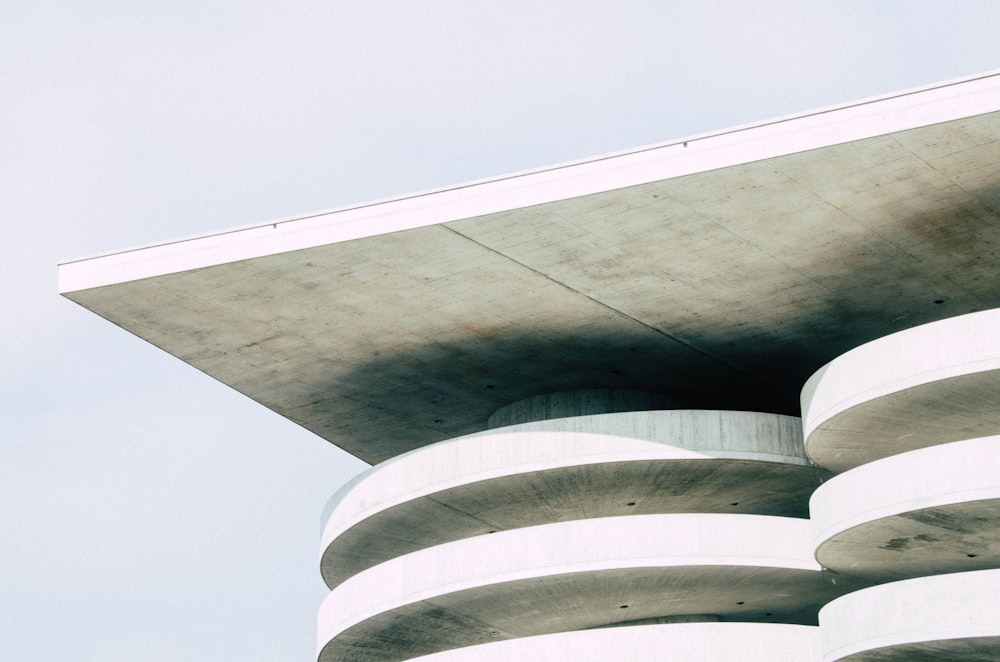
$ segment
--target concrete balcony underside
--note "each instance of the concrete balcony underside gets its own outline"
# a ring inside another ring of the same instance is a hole
[[[825,366],[805,386],[802,397],[807,453],[827,468],[851,469],[827,481],[814,493],[810,505],[818,562],[844,576],[882,583],[836,599],[822,609],[819,618],[825,662],[848,660],[855,662],[983,662],[1000,658],[1000,439],[1000,423],[997,404],[1000,400],[1000,310],[991,310],[916,327],[858,347]]]
[[[463,648],[417,658],[412,662],[501,662],[567,660],[578,662],[599,662],[648,661],[668,659],[672,662],[800,662],[820,659],[819,629],[811,626],[757,623],[678,623],[669,625],[643,625],[614,629],[591,630],[523,638]]]
[[[659,617],[709,614],[722,620],[812,624],[821,605],[859,585],[826,576],[812,558],[807,520],[749,515],[698,515],[676,514],[620,517],[537,526],[445,544],[391,560],[360,573],[333,590],[320,609],[320,660],[401,660],[471,644],[584,629]]]
[[[923,447],[993,434],[1000,430],[1000,370],[991,370],[940,380],[892,393],[856,406],[825,422],[807,438],[807,452],[816,463],[834,471],[844,471],[862,464]]]
[[[921,576],[1000,567],[1000,481],[998,457],[1000,438],[993,436],[921,449],[872,462],[835,477],[817,489],[809,505],[816,536],[816,558],[824,567],[882,582]]]
[[[749,513],[793,517],[806,517],[809,494],[821,481],[809,467],[758,462],[690,459],[686,460],[640,460],[594,464],[529,473],[473,483],[410,501],[376,513],[336,537],[325,547],[321,567],[325,581],[331,588],[366,568],[407,553],[462,538],[554,522],[631,515],[667,513]],[[740,489],[741,481],[753,475],[754,490]]]
[[[806,517],[809,494],[830,474],[809,465],[802,453],[799,419],[768,414],[677,410],[606,414],[523,424],[430,446],[380,465],[355,481],[333,499],[323,538],[322,572],[331,587],[378,563],[410,552],[462,538],[554,522],[657,513],[735,513]]]
[[[1000,308],[944,320],[908,329],[857,347],[824,366],[805,385],[801,399],[806,451],[815,463],[838,472],[903,452],[949,442],[997,434],[1000,428]]]

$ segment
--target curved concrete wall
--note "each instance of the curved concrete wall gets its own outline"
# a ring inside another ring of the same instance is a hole
[[[807,453],[817,464],[838,472],[895,454],[936,444],[1000,433],[1000,357],[1000,309],[956,317],[902,331],[861,346],[835,359],[807,380],[801,399]]]
[[[675,398],[662,394],[637,391],[606,389],[586,389],[571,391],[543,394],[512,403],[496,411],[487,421],[487,428],[491,429],[538,421],[598,414],[681,408],[681,403]]]
[[[997,459],[1000,448],[1000,437],[994,436],[916,450],[863,465],[831,479],[816,490],[810,503],[818,560],[824,567],[881,581],[931,574],[1000,567],[1000,527],[996,526],[1000,506],[1000,464]]]
[[[924,325],[868,343],[837,358],[813,376],[803,389],[802,400],[807,453],[819,464],[841,473],[819,487],[809,502],[818,562],[841,577],[880,584],[835,599],[819,612],[824,660],[880,661],[947,660],[979,662],[1000,660],[1000,454],[1000,331],[1000,310],[991,310]]]
[[[384,504],[389,500],[378,492],[382,485],[372,482],[375,473],[385,482],[400,480],[417,491],[437,491],[461,481],[483,480],[512,473],[512,465],[520,471],[551,468],[572,453],[582,457],[605,455],[593,461],[628,459],[630,452],[641,456],[655,450],[676,458],[720,457],[811,465],[803,450],[801,420],[789,416],[744,412],[692,410],[634,412],[585,416],[575,418],[532,422],[447,440],[406,453],[375,466],[347,483],[332,497],[324,510],[324,521],[359,500],[355,495],[363,490]],[[408,459],[417,456],[423,464],[418,467]],[[336,515],[339,520],[351,516]],[[422,472],[412,478],[414,471]]]
[[[397,660],[477,642],[596,627],[615,622],[669,615],[712,614],[731,620],[768,620],[797,623],[812,623],[819,605],[851,588],[847,583],[833,584],[825,578],[812,557],[809,524],[806,520],[749,515],[700,515],[680,514],[609,518],[544,525],[452,542],[391,560],[356,575],[333,590],[320,608],[320,660]],[[447,623],[463,624],[450,630]]]
[[[814,626],[754,623],[693,623],[689,624],[635,626],[610,630],[590,630],[522,638],[463,648],[416,658],[413,662],[515,662],[557,660],[572,660],[576,662],[608,662],[668,660],[675,662],[800,662],[820,659],[820,642],[818,629]]]
[[[1000,660],[1000,570],[986,570],[904,580],[861,590],[835,600],[821,610],[819,618],[824,662],[843,660]]]
[[[357,572],[399,555],[462,538],[515,528],[576,519],[675,512],[714,512],[764,514],[805,517],[808,496],[826,474],[809,466],[803,452],[798,420],[791,417],[759,413],[681,410],[608,414],[525,424],[439,443],[395,458],[371,469],[335,495],[323,533],[321,570],[331,588]]]

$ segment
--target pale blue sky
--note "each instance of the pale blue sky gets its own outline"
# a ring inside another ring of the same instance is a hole
[[[1000,67],[1000,2],[586,2],[408,2],[0,1],[0,268],[5,285],[0,323],[0,524],[0,660],[235,661],[314,660],[316,609],[325,592],[318,570],[319,514],[328,495],[364,466],[333,447],[55,294],[58,261],[599,154],[840,103]]]

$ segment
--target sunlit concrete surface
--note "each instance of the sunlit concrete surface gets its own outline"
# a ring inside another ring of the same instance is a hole
[[[797,415],[799,389],[809,375],[850,348],[901,329],[967,312],[1000,307],[1000,223],[995,222],[1000,185],[1000,76],[993,74],[548,169],[64,264],[59,271],[63,294],[368,462],[379,462],[417,447],[482,430],[491,414],[507,404],[543,393],[581,389],[629,389],[667,394],[691,408],[752,410]]]
[[[321,605],[319,616],[320,660],[400,660],[461,646],[511,638],[590,628],[621,622],[675,615],[710,614],[727,620],[814,623],[818,607],[853,587],[848,582],[833,583],[813,559],[808,520],[750,515],[672,514],[627,516],[550,524],[461,540],[399,557],[364,571],[336,587]]]
[[[802,410],[808,454],[816,463],[838,472],[874,460],[921,447],[993,434],[1000,430],[1000,310],[989,310],[920,326],[873,341],[840,356],[810,378],[802,393]]]
[[[819,617],[824,661],[850,660],[854,662],[925,662],[994,662],[1000,658],[1000,570],[985,570],[898,581],[858,591],[835,600],[821,610]]]
[[[518,662],[552,660],[570,660],[574,662],[597,662],[650,661],[668,659],[672,662],[807,662],[820,660],[820,644],[818,628],[812,626],[758,623],[693,623],[664,625],[643,625],[624,628],[591,630],[523,638],[458,649],[416,658],[413,662]]]
[[[348,484],[332,499],[322,539],[324,578],[331,587],[366,568],[399,555],[452,540],[533,525],[579,519],[653,513],[738,513],[806,517],[809,495],[828,474],[809,465],[802,449],[800,419],[780,415],[740,412],[674,410],[615,413],[527,423],[438,443],[384,462]]]
[[[825,567],[839,572],[857,574],[881,582],[917,576],[1000,567],[1000,437],[994,436],[916,450],[863,465],[831,479],[816,490],[810,502],[810,512],[816,536],[817,560]]]

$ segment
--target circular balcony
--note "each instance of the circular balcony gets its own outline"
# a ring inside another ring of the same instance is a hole
[[[855,662],[910,662],[926,660],[937,662],[985,662],[1000,659],[1000,570],[986,570],[904,580],[860,590],[835,600],[821,610],[819,616],[824,662],[848,661]]]
[[[799,418],[749,412],[675,410],[603,414],[519,424],[435,444],[379,464],[347,485],[331,500],[322,538],[321,572],[331,588],[366,569],[401,555],[464,538],[555,522],[629,515],[672,513],[744,513],[805,518],[810,493],[829,473],[813,467],[803,453]]]
[[[996,454],[1000,451],[1000,435],[951,443],[903,453],[858,467],[835,477],[817,489],[810,504],[817,548],[816,558],[825,568],[882,582],[927,575],[1000,567],[1000,530],[997,526],[997,515],[1000,511],[1000,476]]]
[[[806,452],[818,465],[839,472],[889,456],[938,444],[990,435],[1000,430],[1000,308],[952,318],[902,331],[863,345],[833,360],[809,379],[801,395]]]
[[[825,576],[813,558],[808,520],[768,516],[670,514],[604,518],[542,525],[451,542],[393,559],[355,575],[334,589],[320,608],[320,660],[404,660],[468,645],[656,619],[696,615],[698,620],[749,621],[812,624],[820,606],[858,585]]]

